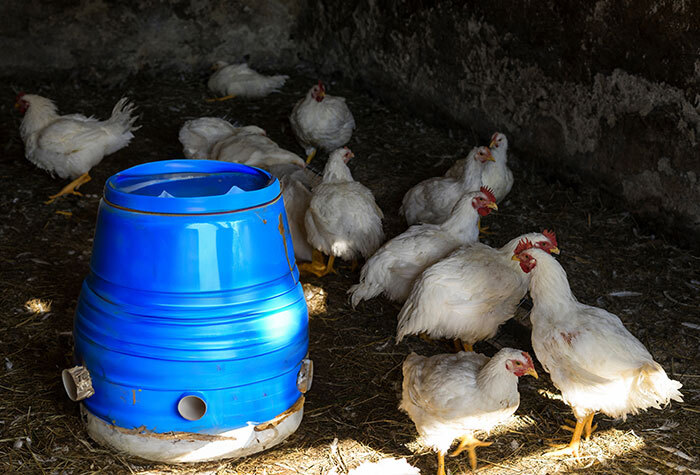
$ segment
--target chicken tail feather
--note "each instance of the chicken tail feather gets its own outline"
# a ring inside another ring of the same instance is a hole
[[[657,362],[646,363],[640,370],[637,382],[637,391],[632,393],[631,396],[644,402],[638,407],[653,407],[658,408],[663,405],[667,405],[672,400],[683,402],[683,396],[679,390],[683,386],[680,382],[670,379],[662,367]]]

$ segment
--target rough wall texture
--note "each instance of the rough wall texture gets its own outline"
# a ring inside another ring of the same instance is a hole
[[[291,66],[296,60],[292,29],[299,14],[301,0],[147,0],[139,1],[89,0],[78,1],[4,0],[0,4],[0,65],[3,76],[17,71],[87,70],[101,80],[114,82],[136,72],[147,70],[190,70],[207,66],[220,59],[234,61],[249,57],[252,64],[267,66]]]
[[[319,1],[313,19],[309,19],[309,42],[323,48],[308,50],[311,59],[327,72],[338,69],[351,74],[376,93],[425,115],[429,113],[474,127],[484,139],[495,129],[508,133],[514,149],[542,159],[559,171],[598,178],[614,193],[624,197],[642,214],[691,233],[690,241],[700,237],[700,2],[654,0],[579,2],[553,0],[533,2],[478,0],[470,2],[405,0],[343,2],[339,0]]]
[[[69,1],[3,0],[0,6],[0,76],[23,72],[72,71],[112,85],[131,73],[146,71],[203,71],[214,59],[240,60],[247,57],[254,66],[288,68],[302,59],[315,64],[323,73],[338,71],[366,86],[370,91],[421,116],[450,120],[477,130],[484,140],[496,128],[510,134],[511,146],[523,156],[544,160],[555,172],[597,178],[614,193],[627,199],[638,212],[677,229],[692,231],[690,240],[700,241],[700,0],[601,0],[589,3],[570,0],[511,1],[507,0],[352,0],[150,0],[123,2],[112,0]]]

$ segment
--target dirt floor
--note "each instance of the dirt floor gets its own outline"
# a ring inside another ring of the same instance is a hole
[[[144,162],[181,157],[177,133],[184,120],[202,116],[218,116],[263,127],[282,146],[303,154],[291,134],[287,118],[291,108],[317,78],[299,71],[280,92],[260,101],[237,100],[208,104],[205,77],[134,78],[117,90],[104,90],[87,81],[52,77],[0,82],[7,94],[0,108],[0,358],[0,471],[4,473],[111,473],[342,474],[361,463],[388,456],[403,457],[429,475],[436,470],[436,456],[418,444],[414,424],[398,409],[402,360],[411,350],[426,355],[444,352],[446,347],[410,337],[397,347],[393,341],[399,305],[378,297],[352,311],[345,292],[360,274],[341,267],[339,275],[303,279],[310,301],[310,353],[315,365],[314,386],[307,396],[305,417],[299,430],[282,445],[243,460],[190,465],[168,466],[112,453],[88,439],[77,406],[64,395],[59,372],[71,363],[73,313],[82,280],[87,273],[97,207],[106,178],[124,168]],[[545,458],[548,442],[567,442],[570,434],[558,427],[572,415],[539,365],[541,379],[523,378],[520,383],[521,405],[512,421],[490,433],[493,445],[479,450],[480,474],[519,473],[699,473],[700,461],[700,257],[674,245],[635,219],[625,205],[591,184],[562,183],[552,178],[558,171],[536,165],[536,160],[510,154],[510,163],[517,178],[512,193],[486,221],[493,233],[484,241],[497,247],[521,233],[549,228],[556,230],[562,252],[559,258],[579,299],[615,312],[673,377],[683,383],[684,403],[630,417],[624,422],[597,415],[598,428],[579,460]],[[355,178],[371,188],[386,216],[385,229],[390,238],[405,228],[397,213],[403,193],[419,180],[443,173],[456,159],[462,158],[478,139],[470,130],[436,128],[389,108],[368,95],[331,83],[329,93],[346,96],[359,126],[349,145],[357,156],[349,163]],[[21,117],[13,108],[13,94],[21,90],[54,98],[63,114],[78,112],[105,118],[123,93],[139,106],[141,128],[130,146],[108,157],[91,172],[93,180],[82,187],[87,196],[63,198],[48,206],[42,202],[66,183],[39,170],[25,160],[18,131]],[[476,344],[476,350],[490,355],[503,345],[531,351],[526,317],[507,323],[493,341]],[[452,474],[470,472],[466,455],[446,460]],[[320,170],[326,157],[321,157],[311,164]],[[510,145],[517,150],[518,137],[511,136]]]

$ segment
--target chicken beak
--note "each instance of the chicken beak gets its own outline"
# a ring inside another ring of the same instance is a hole
[[[326,94],[325,95],[325,91],[321,90],[318,94],[318,97],[323,98],[324,98]]]
[[[21,107],[19,102],[17,102],[14,104],[14,108],[17,110],[19,110]]]
[[[496,161],[491,152],[490,147],[488,153],[486,160],[487,161]]]
[[[520,261],[520,260],[519,256],[514,254],[511,258],[511,260],[516,261]]]
[[[494,202],[490,202],[485,205],[486,207],[494,210],[498,210],[498,207],[496,203]]]
[[[496,141],[494,140],[492,140],[489,145],[489,149],[493,148],[496,143]]]
[[[553,254],[559,255],[560,253],[560,251],[558,247],[552,247],[554,248],[550,249],[550,253]]]
[[[532,376],[536,379],[539,379],[538,375],[535,369],[534,368],[530,368],[524,373],[531,376]]]

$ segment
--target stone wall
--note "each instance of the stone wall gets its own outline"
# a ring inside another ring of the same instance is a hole
[[[209,67],[215,60],[224,59],[234,62],[249,58],[251,64],[264,67],[288,67],[296,63],[295,45],[292,30],[299,15],[301,0],[146,0],[138,1],[88,0],[79,1],[3,0],[0,4],[0,74],[5,75],[22,72],[74,71],[82,75],[92,75],[103,82],[114,83],[133,73],[151,70],[189,71]]]
[[[4,0],[0,5],[0,75],[9,76],[22,72],[70,71],[112,85],[132,73],[147,71],[204,71],[215,59],[249,60],[254,67],[289,68],[303,60],[325,73],[340,72],[383,99],[425,118],[446,120],[476,129],[484,141],[494,129],[509,134],[511,147],[524,157],[544,162],[554,173],[598,180],[612,193],[629,201],[631,209],[700,242],[700,1],[688,0],[600,0],[592,3],[569,0],[512,1],[508,0],[352,0],[209,0],[77,1]]]
[[[344,2],[340,0],[319,0],[313,18],[309,17],[307,42],[322,47],[308,49],[309,59],[324,71],[340,70],[350,74],[374,93],[424,116],[446,119],[475,128],[484,140],[496,129],[509,134],[511,146],[524,156],[540,159],[554,171],[598,180],[614,194],[625,198],[639,214],[680,231],[681,238],[689,230],[694,241],[700,234],[700,2],[651,0],[582,2],[551,0],[523,2],[485,0],[463,1],[392,0]]]

